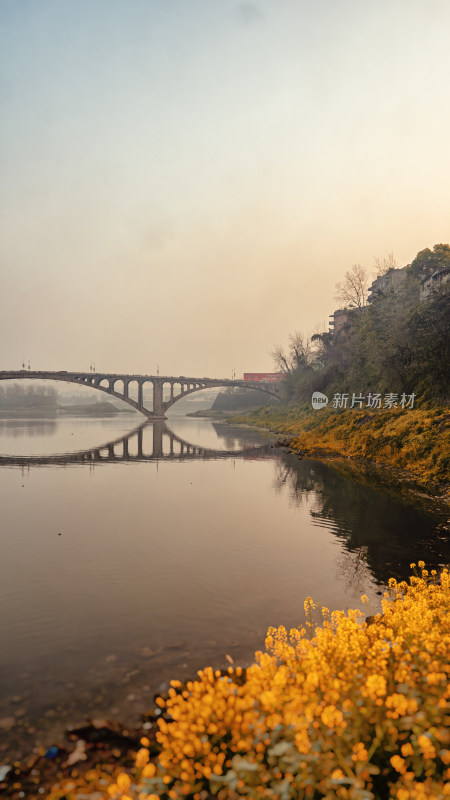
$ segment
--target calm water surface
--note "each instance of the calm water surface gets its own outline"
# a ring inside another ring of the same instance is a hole
[[[311,460],[301,460],[270,446],[273,438],[263,432],[195,419],[171,417],[164,426],[150,424],[130,433],[140,418],[124,415],[110,419],[0,420],[0,493],[2,513],[0,575],[0,735],[8,746],[27,748],[27,741],[48,743],[66,724],[82,722],[86,716],[114,716],[131,722],[151,706],[153,693],[172,677],[190,677],[201,665],[227,666],[226,655],[245,665],[263,645],[266,628],[274,625],[297,626],[303,622],[303,599],[308,595],[332,609],[359,606],[361,593],[369,595],[369,614],[380,609],[380,594],[389,575],[407,576],[410,561],[422,558],[432,567],[450,560],[449,546],[438,517],[409,505],[384,488],[367,485],[364,479],[346,477],[328,465]]]

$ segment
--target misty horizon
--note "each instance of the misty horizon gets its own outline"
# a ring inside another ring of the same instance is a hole
[[[328,317],[336,308],[335,285],[356,262],[375,272],[375,260],[392,252],[399,266],[409,264],[420,250],[448,240],[449,183],[447,77],[450,72],[450,5],[443,0],[403,4],[343,2],[231,2],[132,0],[5,2],[0,7],[1,201],[1,368],[20,369],[23,359],[35,370],[85,371],[93,361],[100,372],[157,375],[224,377],[251,371],[274,371],[270,352],[296,330],[309,334],[328,327]]]

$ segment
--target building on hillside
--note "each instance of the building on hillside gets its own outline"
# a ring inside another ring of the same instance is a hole
[[[342,330],[347,323],[349,319],[349,309],[337,309],[330,317],[329,328],[329,332],[335,334]]]
[[[450,279],[450,268],[445,266],[432,272],[431,274],[424,277],[421,282],[420,293],[420,301],[425,300],[431,297],[434,293],[439,292]]]
[[[406,267],[398,269],[391,268],[384,274],[377,277],[370,287],[369,290],[368,302],[373,303],[387,294],[398,290],[405,280],[406,276]]]

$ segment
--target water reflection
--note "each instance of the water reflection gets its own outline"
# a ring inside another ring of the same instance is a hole
[[[44,418],[40,419],[0,419],[0,438],[6,434],[11,438],[15,439],[19,438],[40,437],[44,436],[46,437],[54,435],[57,429],[57,423],[55,419]]]
[[[329,464],[299,459],[270,446],[270,439],[259,431],[204,420],[175,419],[125,430],[132,423],[124,417],[106,420],[56,420],[56,432],[40,433],[51,421],[16,422],[26,435],[14,439],[15,424],[2,427],[0,451],[15,454],[0,457],[0,501],[2,509],[3,547],[0,563],[0,684],[0,718],[12,718],[17,710],[13,697],[23,697],[23,712],[10,732],[0,731],[7,745],[22,746],[29,726],[40,728],[44,746],[62,732],[50,733],[51,720],[81,722],[84,717],[117,714],[127,722],[137,719],[160,684],[172,677],[190,677],[203,665],[226,666],[226,653],[238,663],[248,663],[262,646],[267,626],[282,624],[289,628],[303,623],[303,599],[308,595],[332,609],[356,606],[362,593],[368,594],[371,614],[379,610],[379,591],[390,575],[408,576],[410,561],[423,559],[432,566],[450,559],[449,546],[435,516],[416,508],[377,483],[365,483],[361,476],[340,473]]]
[[[439,516],[405,501],[403,496],[382,484],[379,471],[374,475],[362,468],[339,467],[312,460],[300,460],[273,447],[273,435],[266,445],[260,431],[201,419],[173,418],[165,421],[146,422],[100,445],[70,452],[36,455],[0,455],[0,467],[15,467],[90,465],[120,463],[174,461],[215,461],[232,457],[245,460],[268,458],[275,462],[272,487],[275,493],[286,495],[290,508],[305,507],[313,526],[326,529],[342,543],[341,554],[337,560],[337,566],[350,591],[363,593],[368,571],[376,584],[384,584],[391,575],[405,579],[410,573],[409,562],[423,559],[430,568],[438,568],[450,561],[450,547],[447,532]],[[0,421],[0,435],[5,428],[12,437],[46,437],[54,435],[57,423],[47,420]],[[198,444],[202,440],[208,444]]]
[[[343,548],[337,564],[348,585],[362,591],[368,568],[378,584],[385,584],[389,577],[406,578],[411,574],[410,561],[424,560],[429,568],[438,568],[450,562],[450,544],[443,517],[437,512],[433,513],[411,501],[406,501],[399,490],[388,488],[370,472],[358,466],[351,475],[348,466],[343,473],[339,467],[312,460],[299,461],[291,456],[284,456],[283,460],[276,463],[273,487],[276,493],[287,493],[291,507],[308,506],[312,522],[315,526],[327,529],[342,542]]]
[[[187,441],[161,421],[156,421],[150,424],[145,423],[122,435],[102,445],[69,453],[60,453],[45,455],[8,455],[0,456],[0,466],[29,466],[40,465],[44,466],[59,465],[148,461],[163,460],[216,460],[222,458],[228,458],[232,455],[250,458],[270,454],[271,444],[261,444],[261,436],[257,437],[255,445],[248,442],[249,434],[245,437],[239,429],[224,432],[224,424],[211,424],[217,441],[224,440],[224,449],[203,446]],[[44,428],[37,430],[34,424],[21,430],[17,435],[35,435],[48,432]]]

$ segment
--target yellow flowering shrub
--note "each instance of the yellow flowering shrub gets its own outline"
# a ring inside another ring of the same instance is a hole
[[[229,668],[227,674],[207,668],[198,673],[198,679],[184,684],[173,680],[167,699],[158,701],[163,711],[157,735],[160,751],[156,764],[149,761],[145,745],[138,751],[132,775],[121,774],[107,793],[108,799],[158,800],[206,800],[213,795],[222,800],[244,797],[289,800],[316,799],[369,800],[441,800],[450,795],[450,578],[448,570],[429,575],[420,561],[421,574],[399,584],[392,578],[382,603],[382,613],[369,625],[360,611],[324,613],[322,625],[287,631],[282,627],[268,630],[265,652],[256,653],[256,662],[243,674],[240,668]],[[306,600],[307,617],[311,619],[312,600]]]

